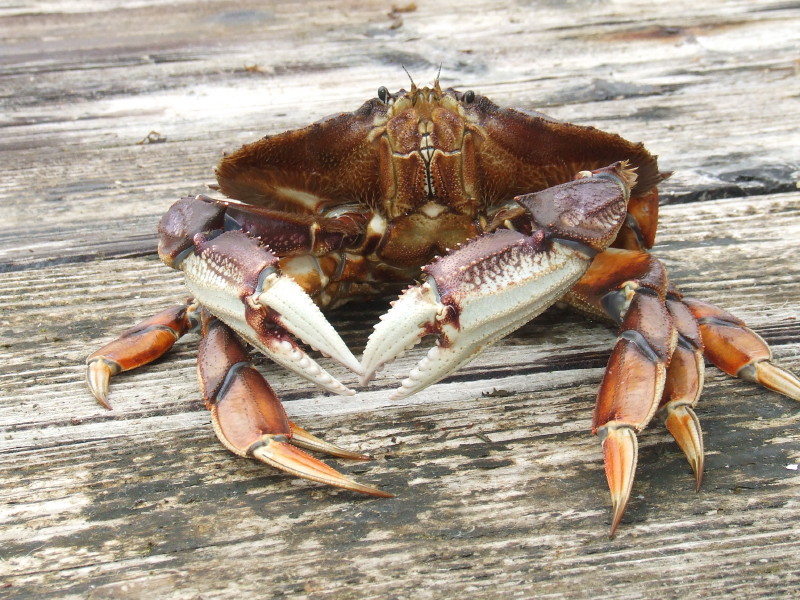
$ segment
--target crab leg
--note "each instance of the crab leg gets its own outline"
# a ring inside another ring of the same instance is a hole
[[[277,256],[240,230],[221,231],[224,208],[202,197],[181,199],[163,216],[159,229],[161,236],[159,252],[165,263],[184,272],[187,286],[202,305],[232,328],[248,342],[278,363],[324,388],[338,394],[350,395],[354,393],[324,370],[298,346],[290,336],[295,336],[357,373],[361,371],[358,362],[304,289],[291,278],[280,273]]]
[[[592,314],[609,317],[620,323],[621,332],[610,359],[598,396],[593,428],[602,438],[606,471],[612,498],[613,513],[611,530],[613,534],[625,510],[634,477],[638,445],[635,434],[645,427],[658,408],[664,415],[667,427],[685,454],[694,472],[697,490],[702,482],[704,454],[701,426],[694,410],[703,386],[705,355],[724,372],[756,382],[800,401],[800,380],[790,373],[772,364],[769,346],[739,319],[712,305],[683,297],[674,287],[668,286],[666,272],[659,261],[645,252],[609,249],[597,256],[586,274],[564,298],[576,307]]]
[[[800,379],[791,373],[773,364],[771,350],[763,339],[747,327],[742,320],[715,306],[695,299],[683,298],[683,302],[699,324],[700,331],[705,347],[705,355],[716,366],[727,374],[751,381],[796,400],[800,401]]]
[[[87,358],[87,383],[92,393],[101,405],[110,410],[111,406],[108,402],[109,381],[113,375],[145,365],[159,358],[171,348],[177,340],[198,324],[197,312],[198,304],[192,300],[185,304],[167,309],[126,330],[115,340],[99,349]]]
[[[282,405],[269,384],[251,364],[246,351],[231,329],[216,318],[210,317],[204,321],[204,336],[198,353],[198,374],[206,406],[211,412],[214,429],[223,445],[237,455],[255,459],[299,477],[374,496],[391,497],[389,493],[354,481],[296,447],[303,446],[341,457],[367,460],[366,456],[339,448],[312,435],[288,420]]]
[[[682,300],[681,294],[672,288],[666,297],[666,304],[678,334],[677,342],[668,367],[663,395],[659,407],[659,413],[663,414],[666,426],[684,453],[695,475],[696,490],[699,490],[703,478],[704,452],[702,432],[699,420],[693,410],[699,399],[703,388],[704,376],[703,344],[698,325],[696,321]]]
[[[598,395],[592,431],[601,436],[606,473],[612,500],[611,536],[619,523],[629,499],[637,462],[638,446],[636,434],[646,426],[658,408],[667,380],[667,366],[679,339],[679,331],[674,324],[674,318],[666,302],[667,276],[662,264],[648,253],[610,249],[596,257],[589,271],[571,291],[567,299],[575,305],[591,312],[605,314],[620,324],[620,333],[611,355]],[[687,382],[701,380],[702,374],[687,361],[688,374],[683,371],[684,363],[675,363],[672,376],[673,387],[692,387]],[[674,401],[671,394],[666,410],[677,410],[688,401],[676,391]],[[682,438],[694,439],[700,435],[698,429],[696,436],[680,434]],[[693,338],[688,326],[683,326],[683,332]],[[674,309],[682,323],[684,315]],[[670,422],[680,421],[682,425],[686,420],[674,419]]]
[[[408,396],[443,378],[471,359],[484,348],[527,322],[562,296],[585,271],[594,255],[609,243],[622,224],[633,175],[623,164],[619,163],[593,173],[582,173],[576,181],[517,199],[536,226],[530,236],[508,229],[482,235],[423,268],[428,280],[405,291],[382,319],[369,339],[362,361],[365,382],[383,365],[416,344],[428,333],[436,333],[437,342],[392,395],[393,400]]]

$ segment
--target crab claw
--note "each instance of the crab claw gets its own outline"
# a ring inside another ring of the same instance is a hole
[[[318,364],[290,337],[294,336],[353,371],[360,374],[361,367],[344,342],[301,286],[290,277],[280,274],[277,257],[240,231],[228,231],[208,240],[199,233],[194,237],[195,251],[182,259],[178,266],[185,274],[187,286],[202,305],[236,331],[248,342],[276,362],[327,390],[342,395],[354,394]]]
[[[370,336],[362,360],[362,373],[361,384],[366,385],[384,364],[400,356],[406,351],[417,345],[435,323],[446,315],[446,307],[442,304],[434,282],[426,282],[422,284],[410,287],[396,300],[392,302],[392,308],[385,314],[380,316],[380,321],[374,327],[374,331]]]
[[[586,270],[596,254],[606,248],[621,226],[625,217],[630,188],[636,177],[624,162],[615,164],[593,172],[581,172],[575,181],[516,199],[521,208],[520,214],[530,217],[534,232],[530,235],[503,229],[476,238],[425,267],[426,281],[405,291],[383,318],[369,339],[362,361],[364,383],[384,364],[415,345],[428,333],[438,335],[437,342],[390,397],[397,399],[410,395],[438,381],[468,361],[484,348],[529,321],[562,296]]]
[[[426,267],[427,281],[406,290],[376,327],[367,344],[362,361],[365,383],[383,365],[415,345],[428,333],[436,333],[439,339],[392,395],[392,400],[406,397],[438,381],[464,364],[486,347],[532,319],[560,297],[584,272],[592,258],[583,249],[546,238],[543,232],[537,231],[531,236],[508,230],[499,230],[478,238]]]
[[[307,293],[292,278],[280,274],[274,269],[272,272],[262,273],[256,293],[250,298],[252,302],[273,313],[275,322],[315,349],[330,357],[357,374],[362,371],[359,363],[339,335]]]

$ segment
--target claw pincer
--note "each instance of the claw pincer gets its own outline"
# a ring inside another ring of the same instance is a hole
[[[360,367],[348,348],[308,295],[296,282],[280,273],[277,256],[239,230],[222,231],[224,206],[199,197],[180,200],[162,219],[160,253],[165,263],[184,272],[187,286],[210,314],[203,328],[204,337],[198,355],[198,375],[217,436],[228,449],[241,456],[248,456],[300,477],[375,496],[390,497],[388,493],[354,481],[297,448],[294,444],[362,461],[365,457],[325,443],[289,421],[277,396],[262,375],[251,365],[247,354],[234,332],[278,363],[331,392],[349,396],[354,394],[315,362],[290,336],[295,336],[357,372]]]
[[[579,179],[541,192],[516,198],[530,222],[531,234],[502,229],[478,237],[425,267],[426,281],[406,290],[376,327],[368,342],[362,361],[365,382],[386,363],[412,347],[428,334],[437,335],[437,343],[409,374],[392,396],[395,400],[415,393],[450,374],[486,347],[532,319],[565,293],[585,272],[595,255],[606,247],[615,236],[625,218],[627,201],[635,175],[622,163],[591,173],[582,173]]]
[[[329,374],[292,339],[292,334],[354,371],[361,371],[358,362],[309,296],[296,282],[280,273],[277,256],[252,238],[237,230],[223,231],[225,207],[200,197],[182,199],[165,214],[159,227],[161,238],[159,253],[167,264],[184,272],[187,286],[202,305],[233,329],[248,342],[279,364],[331,392],[347,395],[354,393]]]

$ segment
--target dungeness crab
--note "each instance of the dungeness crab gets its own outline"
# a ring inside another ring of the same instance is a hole
[[[612,535],[628,502],[637,461],[637,434],[659,410],[693,468],[699,488],[703,470],[703,441],[694,408],[703,384],[704,356],[724,371],[800,400],[800,379],[772,364],[769,347],[737,318],[716,307],[684,296],[669,282],[663,265],[647,251],[654,243],[658,208],[657,185],[666,177],[645,147],[593,128],[559,122],[540,114],[501,108],[473,91],[442,90],[437,79],[432,88],[415,86],[392,94],[384,87],[355,112],[333,116],[302,129],[265,137],[223,158],[216,170],[219,190],[232,200],[217,200],[202,196],[179,199],[161,219],[159,253],[165,264],[183,271],[193,299],[133,327],[88,358],[88,386],[106,408],[110,376],[145,364],[164,354],[182,334],[199,326],[203,336],[198,355],[198,379],[218,437],[229,450],[305,478],[376,496],[391,494],[351,480],[297,447],[359,460],[367,457],[330,445],[291,422],[268,383],[251,364],[245,343],[328,391],[348,395],[354,393],[325,371],[294,341],[295,337],[369,381],[376,371],[431,333],[437,342],[393,394],[397,398],[413,394],[458,369],[488,345],[510,333],[559,300],[593,316],[618,323],[620,329],[598,394],[592,429],[601,438],[612,503]],[[372,332],[360,364],[320,311],[421,279],[403,292]]]

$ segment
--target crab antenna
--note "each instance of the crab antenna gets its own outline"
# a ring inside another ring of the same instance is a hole
[[[406,73],[411,83],[411,89],[410,91],[412,92],[416,90],[416,86],[414,82],[412,77],[409,72],[405,67],[404,65],[401,65],[403,69]]]

